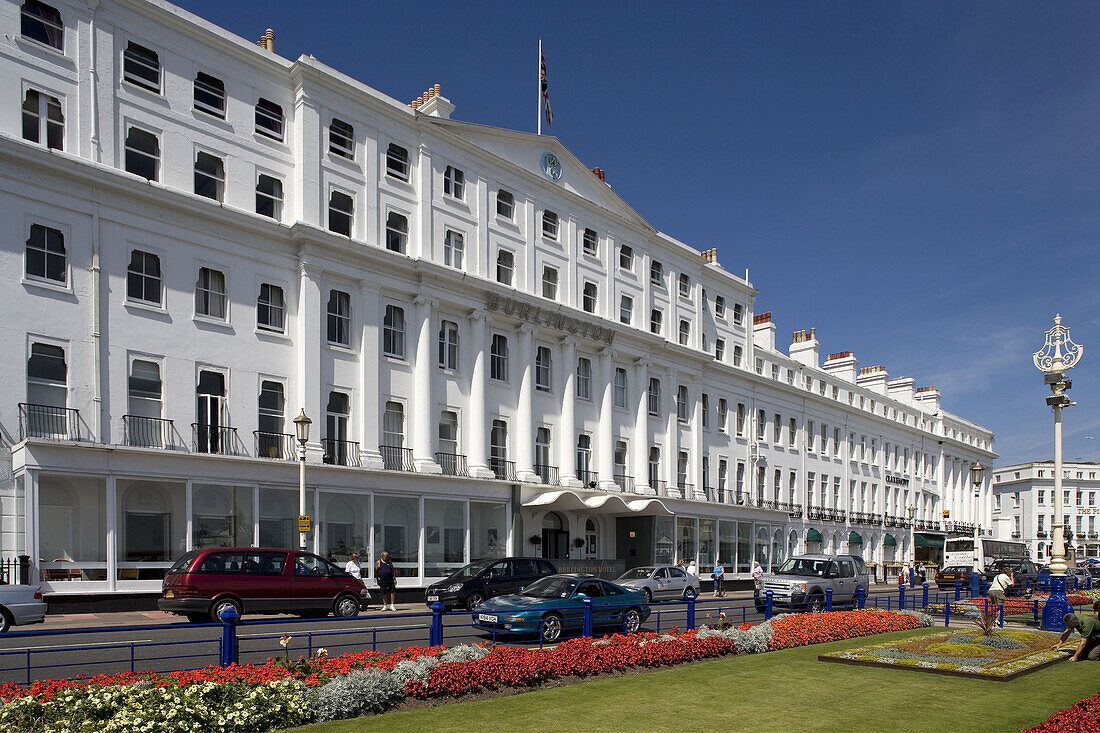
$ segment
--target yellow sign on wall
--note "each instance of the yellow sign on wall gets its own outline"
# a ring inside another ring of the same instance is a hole
[[[311,517],[308,515],[299,515],[298,520],[299,532],[311,532]]]

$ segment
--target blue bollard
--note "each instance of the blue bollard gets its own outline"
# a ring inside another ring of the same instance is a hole
[[[972,571],[971,586],[971,598],[981,598],[981,579],[978,571]]]
[[[861,610],[863,609],[865,604],[866,598],[866,594],[865,589],[860,585],[857,589],[857,608]]]
[[[956,581],[955,586],[954,601],[959,601],[961,597],[961,583]]]
[[[923,591],[922,608],[926,608],[928,605],[929,583],[925,582],[922,585]]]
[[[1002,629],[1004,626],[1004,604],[999,606],[998,619],[999,625]]]
[[[1039,624],[1039,615],[1040,605],[1038,600],[1033,600],[1033,619],[1034,623]]]
[[[1049,581],[1051,588],[1050,594],[1043,607],[1041,629],[1049,631],[1065,631],[1065,626],[1063,618],[1071,609],[1065,594],[1066,582],[1065,576],[1051,576]]]
[[[770,620],[772,616],[773,602],[774,591],[768,589],[765,593],[766,598],[765,605],[765,620]]]
[[[951,605],[952,601],[948,599],[945,599],[944,604],[944,624],[945,628],[950,626],[950,621]]]
[[[590,597],[585,597],[582,602],[583,606],[582,636],[589,638],[592,636],[592,601]],[[688,629],[694,629],[693,618],[693,596],[689,595],[688,598],[689,613],[688,618]]]
[[[695,605],[696,599],[696,594],[690,593],[686,596],[687,604],[687,613],[686,628],[693,631],[696,627],[695,615],[696,609]]]
[[[899,610],[903,610],[905,607],[905,587],[900,585],[899,590]]]
[[[826,588],[825,595],[826,595],[825,604],[825,608],[826,612],[832,612],[832,604],[833,588]]]
[[[433,615],[429,632],[429,646],[441,646],[443,643],[443,627],[442,618],[445,607],[437,601],[432,604],[431,609]]]
[[[219,666],[226,667],[238,663],[238,642],[236,634],[236,626],[241,616],[231,607],[224,609],[220,615],[223,625]]]

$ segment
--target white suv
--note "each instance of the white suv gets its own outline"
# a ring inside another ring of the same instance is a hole
[[[753,595],[757,611],[764,612],[766,604],[766,591],[772,591],[772,609],[779,608],[792,611],[805,610],[812,612],[825,611],[827,589],[832,589],[832,608],[856,607],[859,587],[868,590],[871,581],[865,562],[859,556],[814,554],[789,558],[778,568],[762,576],[759,590]]]

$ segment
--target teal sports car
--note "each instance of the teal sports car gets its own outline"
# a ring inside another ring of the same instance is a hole
[[[474,626],[498,633],[539,635],[545,641],[556,641],[567,631],[581,631],[583,624],[584,599],[589,598],[592,602],[592,627],[634,634],[651,614],[644,591],[625,588],[614,583],[588,575],[570,574],[557,574],[536,580],[517,593],[489,599],[475,609],[472,616]]]

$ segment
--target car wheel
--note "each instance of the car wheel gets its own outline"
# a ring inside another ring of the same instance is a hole
[[[683,591],[683,598],[686,602],[689,594],[697,596],[696,590],[693,587],[689,586]]]
[[[810,613],[821,613],[825,611],[825,601],[823,597],[819,595],[812,595],[808,602],[808,609]]]
[[[555,641],[560,638],[562,631],[562,620],[561,616],[555,613],[548,613],[542,619],[542,628],[541,637],[543,641]]]
[[[468,610],[473,611],[478,606],[485,602],[486,599],[484,594],[480,592],[471,592],[467,598],[466,606]]]
[[[647,604],[652,601],[652,591],[648,588],[644,588],[645,598]]]
[[[210,615],[212,620],[216,623],[224,623],[220,615],[227,609],[232,608],[239,616],[243,616],[241,604],[233,598],[223,598],[215,601],[211,609]]]
[[[624,628],[626,633],[631,634],[635,633],[639,630],[641,623],[641,615],[638,609],[634,608],[629,608],[624,616]]]
[[[350,595],[344,595],[337,598],[335,603],[333,612],[335,616],[344,618],[357,616],[360,611],[360,604],[358,599]]]
[[[6,633],[13,624],[13,621],[10,612],[6,609],[0,607],[0,633]]]

